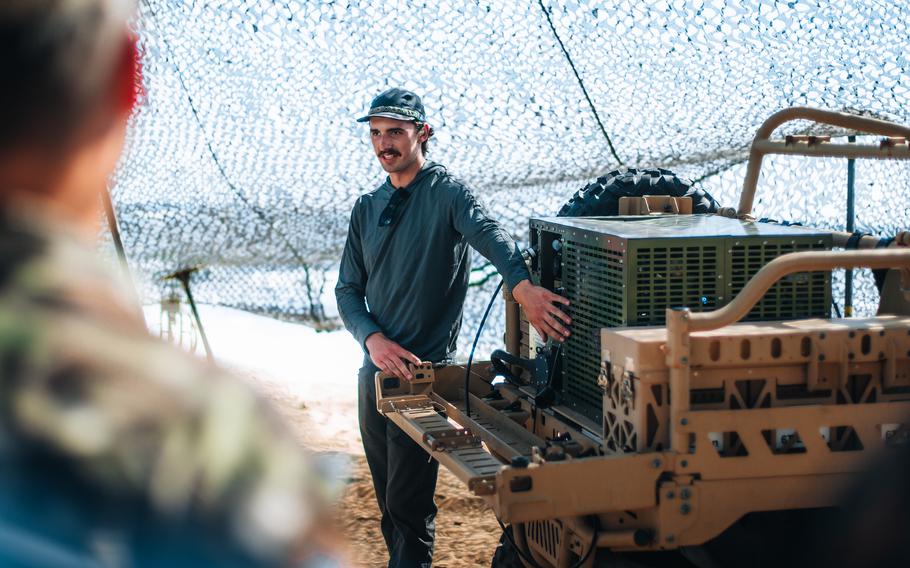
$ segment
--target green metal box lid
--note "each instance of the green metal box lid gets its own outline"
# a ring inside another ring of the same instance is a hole
[[[626,240],[650,239],[671,237],[676,238],[739,238],[762,237],[798,237],[829,236],[828,232],[815,228],[740,220],[709,214],[697,214],[695,215],[672,215],[624,217],[551,217],[531,219],[531,227],[547,230],[559,227],[562,233],[567,228],[577,229],[582,233],[607,235]]]

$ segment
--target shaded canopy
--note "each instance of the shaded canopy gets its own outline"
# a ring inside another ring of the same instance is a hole
[[[735,205],[743,176],[745,154],[757,126],[773,112],[794,104],[860,112],[909,124],[910,70],[903,39],[910,26],[910,8],[906,3],[877,1],[635,0],[610,3],[586,0],[420,1],[141,0],[137,24],[144,52],[147,99],[134,120],[113,190],[131,266],[143,276],[145,298],[156,301],[170,286],[161,276],[194,266],[193,288],[198,300],[329,326],[337,325],[331,287],[354,199],[383,180],[362,124],[354,123],[378,91],[399,85],[421,93],[436,132],[429,155],[467,182],[519,241],[525,239],[528,217],[554,214],[574,190],[615,167],[665,167],[702,184],[725,205]],[[755,208],[758,215],[837,227],[844,227],[845,160],[768,159]],[[857,166],[858,226],[873,232],[909,227],[907,167],[896,162],[862,162]],[[467,307],[468,326],[479,316],[487,294],[472,294]],[[809,126],[795,122],[780,133],[806,132]]]

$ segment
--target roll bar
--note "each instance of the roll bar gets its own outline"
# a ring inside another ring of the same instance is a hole
[[[768,154],[783,154],[828,157],[891,159],[910,159],[910,146],[906,143],[910,136],[910,127],[878,119],[845,113],[804,107],[791,107],[778,112],[766,120],[757,131],[751,146],[748,165],[738,208],[735,212],[728,210],[721,213],[729,216],[748,217],[751,213],[758,180],[764,156]],[[784,141],[773,141],[769,139],[774,130],[786,123],[795,120],[807,120],[864,133],[891,137],[878,145],[868,144],[830,144],[827,137],[789,137]]]
[[[689,332],[714,330],[735,323],[747,315],[755,305],[776,282],[787,275],[801,272],[826,271],[843,268],[869,268],[873,269],[896,268],[910,269],[910,248],[892,248],[891,249],[832,251],[810,251],[785,254],[774,259],[758,271],[730,303],[716,310],[689,314],[688,319]]]

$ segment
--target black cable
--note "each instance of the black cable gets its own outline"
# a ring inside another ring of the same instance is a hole
[[[470,372],[477,343],[488,316],[493,304],[503,285],[504,281],[501,279],[490,300],[480,324],[472,346],[467,365],[466,370],[464,393],[465,395],[465,415],[470,418],[470,407],[469,388]],[[522,257],[526,260],[536,257],[537,253],[536,248],[530,247],[522,252]],[[487,276],[481,284],[486,282],[491,276]]]
[[[618,155],[610,137],[607,133],[603,124],[571,57],[561,39],[553,23],[549,12],[544,5],[542,0],[538,0],[540,6],[548,22],[552,32],[567,60],[575,76],[587,102],[601,131],[607,142],[611,153],[620,166],[626,164]]]
[[[529,564],[534,568],[542,568],[533,558],[526,556],[516,544],[510,530],[503,524],[501,520],[497,517],[497,520],[505,536],[509,543],[523,561]]]
[[[470,373],[477,344],[486,321],[492,307],[503,285],[503,280],[500,280],[488,304],[485,312],[480,323],[476,334],[474,340],[466,368],[464,387],[465,409],[465,415],[470,419],[470,395],[469,391]]]
[[[474,287],[480,287],[484,285],[491,280],[497,276],[498,276],[498,272],[493,272],[488,274],[478,281],[469,283],[469,288]]]
[[[582,558],[578,562],[574,564],[572,568],[580,568],[588,559],[595,549],[598,533],[598,521],[597,517],[593,517],[594,523],[592,530],[592,540],[588,550]]]
[[[564,343],[558,343],[557,349],[555,354],[553,358],[553,363],[548,372],[548,378],[546,386],[551,387],[555,372],[556,365]]]

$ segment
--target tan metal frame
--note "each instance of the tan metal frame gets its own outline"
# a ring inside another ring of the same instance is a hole
[[[604,362],[600,381],[605,389],[605,407],[629,417],[627,436],[639,438],[630,452],[608,453],[597,436],[582,436],[570,413],[532,408],[533,386],[499,386],[500,401],[483,398],[492,392],[487,363],[475,363],[470,389],[472,416],[464,415],[463,367],[425,368],[425,381],[392,389],[377,376],[377,407],[479,495],[483,496],[503,522],[514,524],[517,545],[542,565],[566,568],[592,546],[632,551],[667,549],[701,544],[718,535],[746,513],[836,505],[840,491],[855,480],[867,463],[893,439],[910,440],[910,316],[736,324],[778,279],[800,272],[862,267],[899,269],[901,277],[890,293],[910,305],[910,261],[910,233],[900,233],[893,248],[867,251],[793,253],[780,257],[763,268],[731,303],[711,313],[668,310],[667,327],[603,329],[601,335]],[[806,119],[882,135],[910,137],[910,128],[868,118],[808,109],[786,109],[767,120],[756,135],[739,209],[724,213],[749,220],[762,157],[768,153],[881,158],[910,158],[906,139],[888,139],[880,145],[836,145],[817,137],[793,137],[781,142],[767,140],[775,128],[789,120]],[[524,348],[521,311],[507,293],[505,342],[513,354]],[[544,455],[546,440],[569,432],[590,457]],[[639,439],[650,423],[654,440],[648,446]],[[877,246],[878,238],[860,239],[859,248]],[[836,234],[836,244],[843,246],[849,234]],[[716,399],[699,399],[704,393],[716,393]],[[434,440],[461,440],[451,446]],[[584,566],[594,566],[593,554]],[[741,385],[756,389],[745,394]]]
[[[393,420],[476,493],[485,497],[500,518],[515,525],[519,540],[541,565],[568,566],[570,554],[580,558],[591,544],[620,550],[646,550],[700,544],[714,537],[747,512],[833,505],[838,491],[856,477],[876,449],[871,441],[882,439],[881,424],[903,424],[910,412],[909,395],[874,404],[824,405],[732,410],[700,410],[678,405],[672,423],[674,446],[659,452],[610,455],[552,462],[527,448],[546,444],[526,430],[532,422],[520,413],[516,420],[498,416],[499,408],[473,395],[472,406],[477,414],[466,418],[460,405],[463,367],[428,370],[435,375],[392,392],[377,381],[377,404]],[[780,377],[809,384],[815,366],[795,348],[804,336],[813,336],[812,358],[825,351],[836,372],[823,369],[815,375],[838,374],[848,362],[848,348],[860,353],[863,330],[871,335],[870,355],[851,361],[852,372],[879,373],[883,385],[889,375],[901,374],[900,384],[910,385],[910,368],[904,354],[910,347],[910,319],[892,317],[827,321],[735,325],[722,328],[751,307],[738,301],[725,313],[713,318],[692,313],[686,323],[700,330],[715,327],[714,331],[683,330],[675,323],[669,328],[639,328],[607,330],[603,332],[642,348],[638,353],[620,351],[612,341],[604,340],[620,370],[627,364],[635,382],[656,374],[647,365],[663,365],[663,379],[675,393],[690,389],[680,371],[698,375],[701,382],[744,377],[770,363],[757,352],[771,352],[774,339],[782,339],[785,355],[778,361]],[[859,253],[801,253],[780,258],[742,292],[756,301],[778,276],[824,266],[909,266],[910,251],[880,250],[860,257]],[[866,444],[865,452],[834,452],[821,438],[804,435],[822,426],[851,426]],[[432,429],[467,429],[484,441],[485,448],[467,447],[432,451],[425,434]],[[738,432],[752,453],[746,457],[721,458],[710,444],[697,442],[690,452],[689,436],[706,443],[710,432]],[[762,438],[763,431],[798,429],[808,450],[805,454],[775,455]],[[726,355],[730,345],[750,337],[756,354],[751,361],[736,361]],[[490,392],[483,362],[470,389],[479,396]],[[571,431],[573,426],[550,418],[542,435]],[[514,456],[533,455],[528,467],[504,467]],[[724,343],[719,360],[712,363],[713,342]],[[680,364],[668,369],[660,354],[663,345],[668,357]],[[587,515],[597,515],[600,529],[595,537]],[[688,346],[688,363],[682,364],[681,346]],[[558,550],[549,550],[544,543],[558,543]],[[444,410],[451,420],[442,419],[437,410]],[[540,534],[551,534],[549,540],[539,540]],[[539,421],[529,427],[543,430]],[[500,408],[513,401],[507,397]]]
[[[528,454],[527,448],[544,443],[526,430],[529,418],[504,419],[497,415],[500,409],[472,394],[476,416],[466,417],[459,403],[463,367],[417,368],[419,380],[392,388],[377,375],[377,406],[478,494],[485,497],[502,521],[514,523],[526,549],[541,565],[568,566],[569,551],[580,558],[591,544],[621,550],[650,550],[700,544],[714,537],[747,512],[834,505],[838,494],[869,462],[871,453],[885,447],[882,424],[906,424],[910,404],[910,318],[887,317],[833,321],[821,320],[734,325],[777,280],[791,273],[849,267],[910,268],[910,251],[884,249],[861,254],[857,251],[793,253],[771,262],[751,280],[735,301],[720,311],[692,314],[685,310],[668,310],[668,328],[604,329],[604,349],[612,351],[614,371],[642,381],[661,367],[673,394],[670,403],[670,446],[663,451],[547,461],[534,450],[528,466],[503,466],[513,457]],[[694,409],[689,405],[693,375],[735,377],[774,365],[782,377],[802,381],[809,388],[832,388],[818,377],[831,374],[833,380],[847,372],[877,374],[879,386],[905,386],[901,394],[874,404],[859,397],[853,404],[824,404],[744,409]],[[483,440],[488,452],[474,446],[432,448],[426,432],[458,431],[461,427]],[[812,432],[840,426],[852,428],[865,445],[862,451],[838,451]],[[708,442],[711,432],[736,432],[750,449],[748,457],[723,457]],[[763,433],[795,428],[802,435],[805,454],[777,454]],[[489,375],[479,371],[472,379],[471,393],[489,394]],[[729,346],[748,338],[752,341],[753,356],[731,355]],[[819,356],[826,353],[838,372],[820,369]],[[814,344],[808,352],[796,347],[811,335]],[[559,535],[547,541],[553,549],[534,537],[542,533]],[[783,354],[774,361],[774,340],[781,340]],[[595,536],[588,515],[597,515],[599,528]],[[623,352],[622,341],[641,350]],[[712,344],[726,342],[717,354]],[[665,360],[654,355],[664,350]]]
[[[687,453],[688,447],[687,438],[692,429],[682,427],[695,419],[690,414],[690,396],[691,353],[690,336],[692,332],[715,330],[732,324],[744,317],[771,287],[776,282],[789,274],[843,268],[891,268],[910,269],[910,250],[882,250],[867,251],[821,252],[801,252],[784,255],[770,262],[757,273],[734,299],[724,307],[710,312],[693,313],[687,308],[667,309],[667,347],[666,363],[670,370],[670,392],[684,395],[671,398],[671,431],[672,449],[679,453]],[[814,410],[800,408],[791,420],[803,419]],[[717,419],[717,414],[712,414],[712,419]]]
[[[910,412],[909,391],[878,404],[825,404],[730,410],[694,410],[689,407],[691,373],[710,375],[713,342],[751,337],[756,351],[773,353],[774,339],[781,339],[787,356],[780,358],[781,373],[809,384],[819,365],[804,360],[797,347],[804,336],[820,337],[809,354],[814,358],[830,350],[827,364],[859,373],[878,373],[880,386],[895,385],[899,373],[901,386],[910,386],[910,319],[897,317],[735,325],[725,335],[703,336],[707,330],[719,330],[741,318],[775,281],[791,273],[846,267],[910,267],[910,251],[880,250],[862,254],[855,252],[794,253],[769,263],[726,310],[692,315],[686,310],[671,310],[669,327],[604,330],[604,335],[650,336],[651,350],[622,360],[629,353],[616,350],[617,367],[661,360],[655,354],[665,350],[670,381],[671,401],[671,445],[666,451],[628,454],[533,464],[526,468],[504,468],[497,476],[492,505],[502,519],[527,527],[548,519],[561,519],[561,546],[576,542],[578,557],[587,549],[591,528],[582,516],[597,514],[601,528],[595,541],[618,550],[645,550],[700,544],[716,536],[747,512],[835,505],[839,492],[870,462],[871,454],[884,447],[882,424],[906,424]],[[722,458],[708,442],[711,432],[737,432],[753,452],[746,457]],[[817,434],[824,427],[852,428],[866,445],[862,451],[838,451]],[[777,454],[762,434],[788,429],[802,433],[805,454]],[[755,356],[749,361],[720,360],[719,375],[733,377],[732,368],[738,366],[743,377],[769,364],[770,356]],[[539,551],[535,558],[546,565],[566,566],[565,554]],[[864,331],[876,331],[866,356],[861,354]],[[613,346],[605,339],[605,350]]]

